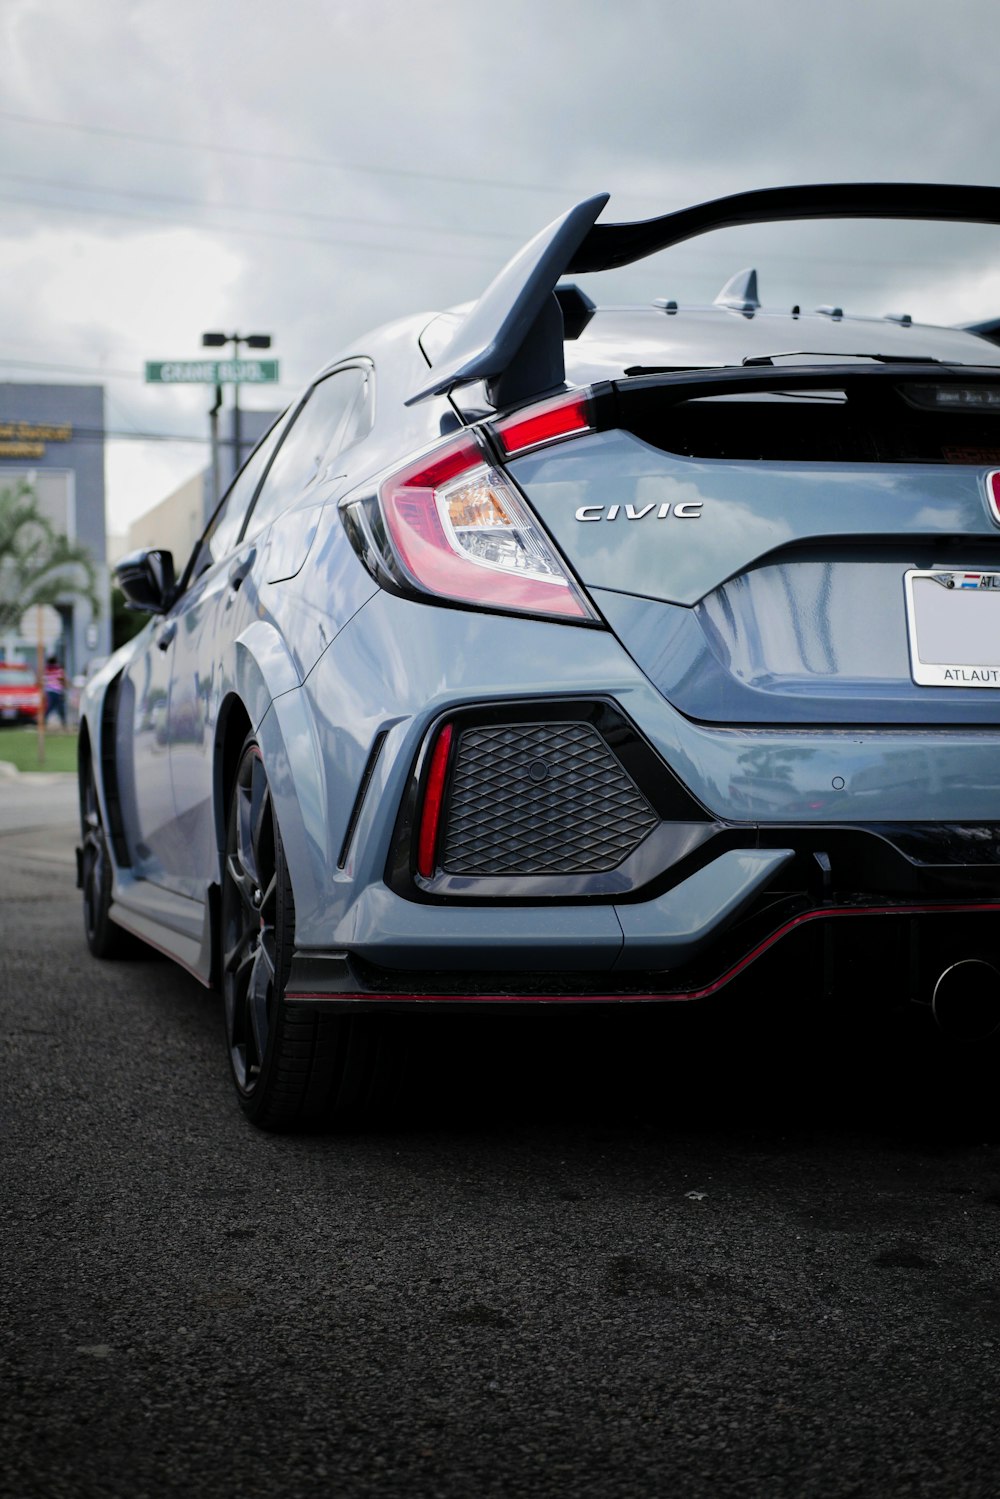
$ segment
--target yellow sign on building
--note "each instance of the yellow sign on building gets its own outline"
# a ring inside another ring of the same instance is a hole
[[[0,458],[38,459],[44,457],[47,443],[72,441],[73,429],[71,424],[35,424],[18,421],[0,423]]]

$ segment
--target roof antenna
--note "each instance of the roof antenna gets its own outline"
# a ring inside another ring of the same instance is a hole
[[[735,310],[749,316],[762,307],[758,294],[757,271],[753,268],[745,268],[734,275],[725,285],[714,300],[714,304]]]

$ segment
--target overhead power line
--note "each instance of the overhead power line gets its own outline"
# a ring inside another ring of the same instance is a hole
[[[11,368],[36,369],[65,374],[76,374],[100,377],[104,379],[127,379],[144,383],[144,373],[138,368],[123,369],[106,366],[93,366],[14,358],[6,358],[0,355],[0,369]],[[277,382],[256,387],[272,391],[283,391],[294,393],[300,389],[302,383]]]
[[[218,211],[248,213],[288,219],[292,218],[349,226],[380,229],[394,233],[424,233],[471,238],[489,239],[518,244],[522,242],[522,237],[516,234],[485,230],[457,228],[447,225],[415,224],[323,213],[317,211],[206,200],[188,195],[177,195],[74,181],[56,180],[36,177],[31,175],[0,172],[0,181],[15,182],[26,186],[88,194],[98,194],[127,199],[197,207]]]
[[[383,243],[223,224],[202,220],[180,219],[176,217],[121,208],[82,204],[59,203],[2,193],[0,201],[56,212],[128,219],[156,223],[166,227],[179,227],[211,232],[224,238],[233,235],[244,237],[343,247],[349,249],[379,252],[397,255],[480,261],[498,264],[498,256],[484,252],[453,250],[407,243]]]
[[[500,268],[504,252],[499,246],[496,253],[413,244],[403,237],[411,233],[435,233],[450,238],[455,236],[498,239],[509,245],[523,244],[523,237],[437,226],[391,224],[376,220],[354,219],[274,208],[208,203],[201,205],[209,211],[231,212],[238,211],[282,217],[317,219],[330,222],[385,229],[398,237],[396,243],[382,242],[239,225],[91,203],[69,203],[0,192],[0,201],[46,211],[133,220],[173,228],[189,228],[218,235],[301,243],[404,256],[480,262]],[[870,269],[883,263],[874,255],[855,257],[805,252],[761,251],[762,260],[769,264],[804,265],[811,268],[835,267]],[[0,172],[0,181],[10,180],[45,189],[91,193],[106,193],[112,196],[199,206],[199,199],[127,190],[88,187]],[[695,252],[673,249],[669,252],[674,264],[705,267],[707,263],[728,263],[731,252],[716,247]],[[920,258],[892,256],[893,268],[954,270],[954,262],[939,255]],[[619,269],[615,275],[635,280],[650,273],[635,265]],[[879,286],[881,282],[868,278],[861,286]]]
[[[140,372],[134,369],[127,370],[101,366],[91,366],[14,358],[0,357],[0,368],[20,368],[46,370],[59,373],[141,380],[143,376]]]
[[[328,170],[440,183],[468,187],[541,193],[561,197],[564,203],[582,190],[571,186],[424,171],[419,169],[387,167],[287,152],[280,152],[181,138],[77,121],[53,119],[0,109],[0,121],[52,130],[61,130],[187,151],[306,166]],[[358,249],[439,257],[486,260],[487,256],[452,250],[435,250],[292,234],[198,224],[219,232],[328,244],[341,244]],[[446,235],[513,240],[518,237],[486,231],[385,224],[393,232],[439,232]],[[307,211],[291,211],[294,217],[382,227],[378,221],[354,220]],[[100,213],[118,217],[146,217],[155,222],[165,222],[160,216],[131,214],[121,210],[80,207],[74,211]],[[824,257],[823,264],[852,266],[873,264],[872,258]],[[893,265],[923,268],[944,264],[940,259],[902,260],[894,256]],[[59,210],[65,206],[0,195],[0,200]],[[616,192],[614,200],[648,203],[652,195]],[[816,261],[815,256],[787,254],[768,256],[773,261]],[[160,198],[167,196],[108,189],[80,189],[111,192],[118,196]],[[281,214],[280,209],[255,208],[244,211]],[[660,201],[659,212],[668,211],[675,202]],[[234,211],[239,205],[217,205],[226,211]]]
[[[564,188],[547,184],[424,171],[419,169],[387,167],[284,152],[270,151],[160,135],[74,121],[56,120],[8,111],[0,111],[0,119],[22,124],[50,129],[58,129],[174,149],[187,150],[259,160],[302,165],[337,171],[481,188],[491,188],[553,194],[564,192]]]

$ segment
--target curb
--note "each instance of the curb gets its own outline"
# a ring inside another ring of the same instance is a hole
[[[56,785],[76,781],[76,771],[31,771],[23,772],[12,762],[0,761],[0,782],[19,782],[21,789],[35,785],[39,786]]]

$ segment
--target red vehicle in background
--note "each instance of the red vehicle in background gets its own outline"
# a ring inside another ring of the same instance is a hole
[[[37,722],[39,707],[39,691],[34,672],[28,667],[20,663],[0,662],[0,724],[28,722],[33,723]]]

